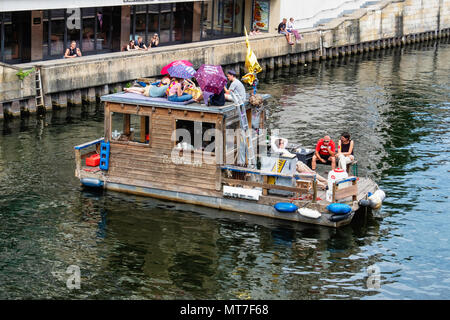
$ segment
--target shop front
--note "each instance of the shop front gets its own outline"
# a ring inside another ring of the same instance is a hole
[[[160,46],[240,36],[244,35],[244,24],[250,25],[250,15],[252,11],[252,0],[174,1],[170,3],[166,1],[123,1],[126,5],[117,5],[117,1],[104,1],[105,6],[93,6],[99,2],[94,0],[91,7],[70,8],[40,7],[33,1],[32,11],[14,11],[14,3],[10,2],[11,11],[0,12],[0,61],[12,64],[44,60],[63,58],[66,49],[70,47],[70,42],[75,41],[83,56],[123,50],[131,39],[142,37],[144,43],[148,46],[153,35],[158,33]],[[109,2],[116,4],[108,6]],[[80,3],[86,6],[86,2]]]

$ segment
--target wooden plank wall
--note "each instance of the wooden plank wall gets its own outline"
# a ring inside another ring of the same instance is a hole
[[[147,187],[152,187],[166,190],[186,192],[195,194],[212,195],[211,191],[216,190],[220,180],[216,163],[201,161],[193,164],[194,159],[202,160],[202,151],[190,153],[186,156],[191,160],[191,164],[173,163],[171,156],[175,142],[171,140],[172,133],[175,129],[175,119],[195,121],[210,122],[216,123],[216,128],[222,128],[222,115],[161,108],[143,107],[137,109],[136,106],[122,106],[115,104],[105,106],[105,113],[110,111],[119,112],[127,112],[140,115],[150,115],[150,145],[143,144],[111,141],[108,176],[108,181]],[[110,118],[105,116],[105,128],[109,126]],[[109,140],[110,133],[105,133]]]

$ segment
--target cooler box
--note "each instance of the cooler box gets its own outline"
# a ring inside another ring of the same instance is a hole
[[[314,155],[315,151],[314,149],[298,148],[295,151],[295,153],[297,157],[297,159],[301,161],[310,167],[311,167],[311,163],[313,155]]]
[[[86,159],[86,166],[89,166],[94,167],[99,166],[100,162],[100,154],[96,154],[91,156],[87,158]]]

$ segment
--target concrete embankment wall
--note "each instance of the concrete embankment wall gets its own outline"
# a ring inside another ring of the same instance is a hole
[[[30,75],[21,80],[17,74],[23,71],[28,71],[15,66],[8,65],[0,62],[0,118],[3,118],[3,110],[1,102],[10,101],[7,112],[13,116],[18,116],[24,111],[32,112],[36,111],[35,104],[35,96],[36,92],[34,78],[35,80],[35,72],[31,72]]]
[[[347,16],[338,18],[321,27],[302,32],[303,39],[295,45],[289,45],[283,35],[261,35],[250,37],[251,46],[263,68],[268,70],[366,52],[384,48],[448,37],[450,30],[450,0],[415,0],[391,1],[382,2],[367,9],[358,10]],[[65,107],[69,104],[78,105],[85,103],[94,103],[101,95],[121,90],[129,82],[141,77],[159,77],[161,68],[173,60],[186,59],[194,62],[194,67],[198,67],[202,64],[221,64],[225,69],[232,68],[243,73],[243,64],[246,54],[245,37],[185,44],[166,47],[154,48],[146,52],[124,52],[82,57],[83,58],[53,60],[15,66],[26,70],[35,66],[41,70],[44,96],[45,109]],[[34,81],[28,82],[23,81],[23,92],[1,100],[6,115],[16,115],[18,104],[23,110],[28,104],[28,94],[33,94]],[[0,82],[0,98],[4,91],[4,83]],[[34,73],[29,77],[34,80]]]

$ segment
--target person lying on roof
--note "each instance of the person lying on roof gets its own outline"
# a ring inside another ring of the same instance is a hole
[[[164,97],[169,86],[170,80],[169,76],[165,76],[158,82],[156,82],[150,85],[146,85],[146,86],[142,88],[138,87],[124,88],[124,91],[127,92],[141,94],[148,97]]]

